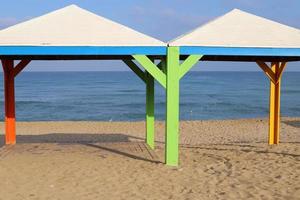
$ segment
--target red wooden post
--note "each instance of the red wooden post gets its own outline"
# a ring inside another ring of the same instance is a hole
[[[2,60],[2,63],[4,75],[4,98],[5,104],[5,143],[8,144],[15,144],[16,142],[16,136],[15,115],[15,98],[14,89],[15,91],[14,84],[14,61],[12,60]]]

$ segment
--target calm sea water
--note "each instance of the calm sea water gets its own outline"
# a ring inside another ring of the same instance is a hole
[[[80,120],[127,121],[144,120],[145,114],[145,85],[131,72],[29,72],[20,74],[16,80],[16,94],[17,120],[26,121],[61,120]],[[206,119],[226,119],[243,118],[268,117],[269,81],[262,72],[190,72],[181,80],[180,115],[181,119],[187,120]],[[300,116],[300,73],[292,72],[287,72],[283,74],[282,91],[282,116]],[[156,83],[156,93],[155,110],[157,119],[164,119],[165,113],[165,91]],[[3,108],[3,82],[1,73],[0,87],[1,93],[0,106]],[[3,109],[0,112],[1,119],[3,120]]]

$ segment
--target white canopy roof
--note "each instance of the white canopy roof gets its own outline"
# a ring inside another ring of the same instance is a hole
[[[10,27],[0,31],[0,46],[165,46],[166,44],[156,39],[136,31],[132,29],[82,9],[75,5],[71,5],[42,16]]]
[[[298,29],[281,24],[237,9],[235,9],[230,12],[198,28],[173,40],[169,42],[169,46],[196,46],[241,47],[258,47],[281,48],[300,48],[300,30]]]

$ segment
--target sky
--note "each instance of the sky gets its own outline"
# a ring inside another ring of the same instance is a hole
[[[300,0],[196,0],[97,0],[79,0],[75,1],[65,0],[0,0],[0,29],[2,29],[26,20],[42,15],[57,9],[73,4],[77,5],[92,12],[120,23],[146,34],[166,42],[197,27],[202,25],[207,22],[236,8],[300,29]],[[96,71],[101,70],[108,71],[129,70],[121,62],[117,61],[33,61],[26,69],[26,71]],[[260,70],[255,63],[227,62],[199,62],[193,70],[202,71],[253,71]],[[289,63],[287,70],[292,71],[300,71],[300,62]]]

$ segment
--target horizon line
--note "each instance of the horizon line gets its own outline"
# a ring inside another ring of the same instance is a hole
[[[43,72],[47,73],[45,72],[131,72],[133,71],[127,70],[85,70],[73,70],[59,71],[61,70],[53,71],[38,71],[32,70],[34,71],[24,71],[21,73],[30,73]],[[239,70],[241,71],[235,70],[205,70],[199,71],[201,70],[198,70],[194,71],[189,71],[192,72],[262,72],[264,71],[256,70]],[[289,71],[285,71],[285,73],[295,72],[299,73],[300,71],[291,70]],[[0,71],[0,73],[3,73],[3,71]]]

